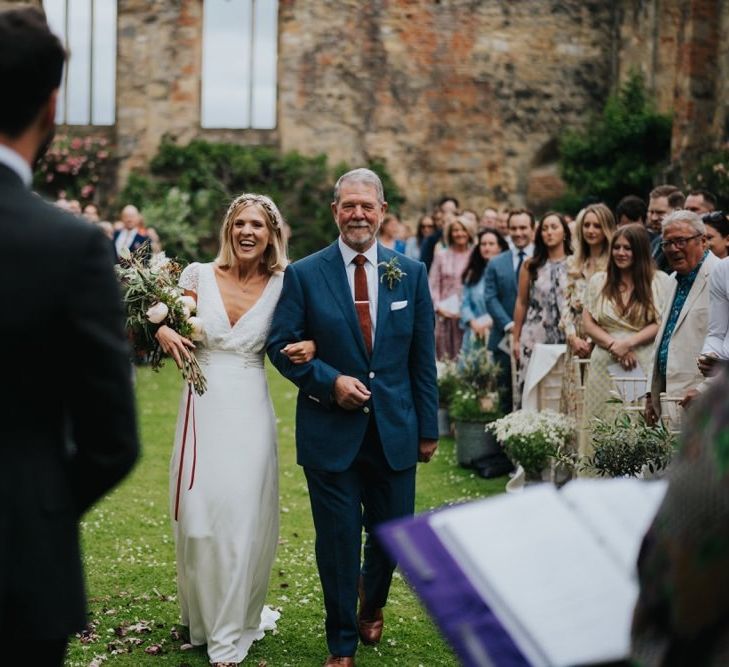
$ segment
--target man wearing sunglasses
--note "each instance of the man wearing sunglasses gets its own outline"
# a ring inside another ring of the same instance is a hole
[[[697,367],[696,361],[700,353],[708,329],[709,313],[709,281],[711,272],[719,261],[706,247],[704,223],[696,213],[685,210],[678,210],[668,214],[663,220],[661,246],[673,275],[672,293],[667,300],[656,339],[649,382],[649,392],[646,396],[645,416],[649,423],[655,423],[661,415],[660,393],[665,391],[668,397],[681,397],[679,407],[686,407],[695,396],[706,388],[705,379]]]

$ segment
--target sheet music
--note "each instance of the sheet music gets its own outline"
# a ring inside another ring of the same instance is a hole
[[[647,507],[641,518],[622,519],[630,503],[651,495],[628,492],[626,485],[599,480],[583,488],[572,491],[565,499],[551,484],[532,487],[518,495],[500,496],[436,513],[430,520],[432,527],[447,546],[465,574],[499,618],[529,661],[536,666],[571,665],[624,659],[628,654],[630,625],[638,590],[633,574],[634,565],[627,569],[626,563],[638,549],[642,535],[652,515]],[[613,521],[603,521],[594,517],[614,510],[620,515]],[[584,521],[600,523],[597,533],[587,528]],[[603,547],[603,540],[616,541],[610,552]],[[577,514],[572,506],[579,503],[588,507]],[[631,496],[625,503],[614,499],[622,494]],[[630,484],[648,484],[637,480],[616,480]],[[625,523],[631,525],[621,531],[616,527]]]

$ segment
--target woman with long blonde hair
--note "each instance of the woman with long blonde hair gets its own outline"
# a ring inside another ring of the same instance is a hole
[[[195,645],[206,645],[210,661],[216,667],[230,667],[243,661],[253,641],[275,627],[279,613],[264,605],[278,537],[278,480],[275,420],[266,380],[263,358],[271,320],[283,285],[283,271],[287,264],[283,219],[276,205],[265,195],[243,194],[231,202],[221,227],[219,256],[212,263],[188,265],[181,275],[180,286],[195,299],[204,334],[197,346],[168,327],[162,325],[156,334],[162,348],[179,363],[194,347],[208,384],[207,392],[197,397],[188,386],[182,392],[170,471],[170,505],[176,546],[178,595],[183,625],[189,628],[189,641]],[[285,352],[295,364],[312,359],[315,349],[311,340],[288,345]]]

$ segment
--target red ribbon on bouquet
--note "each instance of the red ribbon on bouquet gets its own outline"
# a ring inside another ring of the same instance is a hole
[[[189,491],[193,488],[196,467],[197,449],[197,441],[193,392],[192,385],[189,384],[184,423],[182,442],[178,468],[174,520],[178,521],[180,496],[185,454],[186,443],[188,432],[188,425],[190,421],[190,415],[192,415],[193,458],[192,467],[190,478]]]

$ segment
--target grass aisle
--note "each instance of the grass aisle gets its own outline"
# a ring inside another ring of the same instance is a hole
[[[192,667],[209,665],[203,647],[181,652],[175,629],[179,617],[176,598],[174,549],[168,513],[168,465],[181,386],[176,372],[169,363],[160,374],[143,367],[138,374],[138,402],[144,454],[131,477],[83,519],[83,537],[92,629],[84,638],[71,641],[66,666],[106,665],[112,666],[167,665]],[[327,653],[323,632],[323,612],[319,582],[314,559],[313,530],[304,475],[295,462],[294,440],[294,387],[269,368],[269,380],[278,419],[281,499],[281,535],[267,602],[283,611],[277,632],[254,644],[245,664],[273,667],[321,665]],[[456,660],[398,573],[385,612],[386,625],[381,647],[360,647],[357,654],[357,666],[398,665],[431,667],[457,665]],[[452,441],[445,440],[432,463],[419,466],[416,511],[499,492],[504,488],[504,480],[486,481],[456,466]]]

